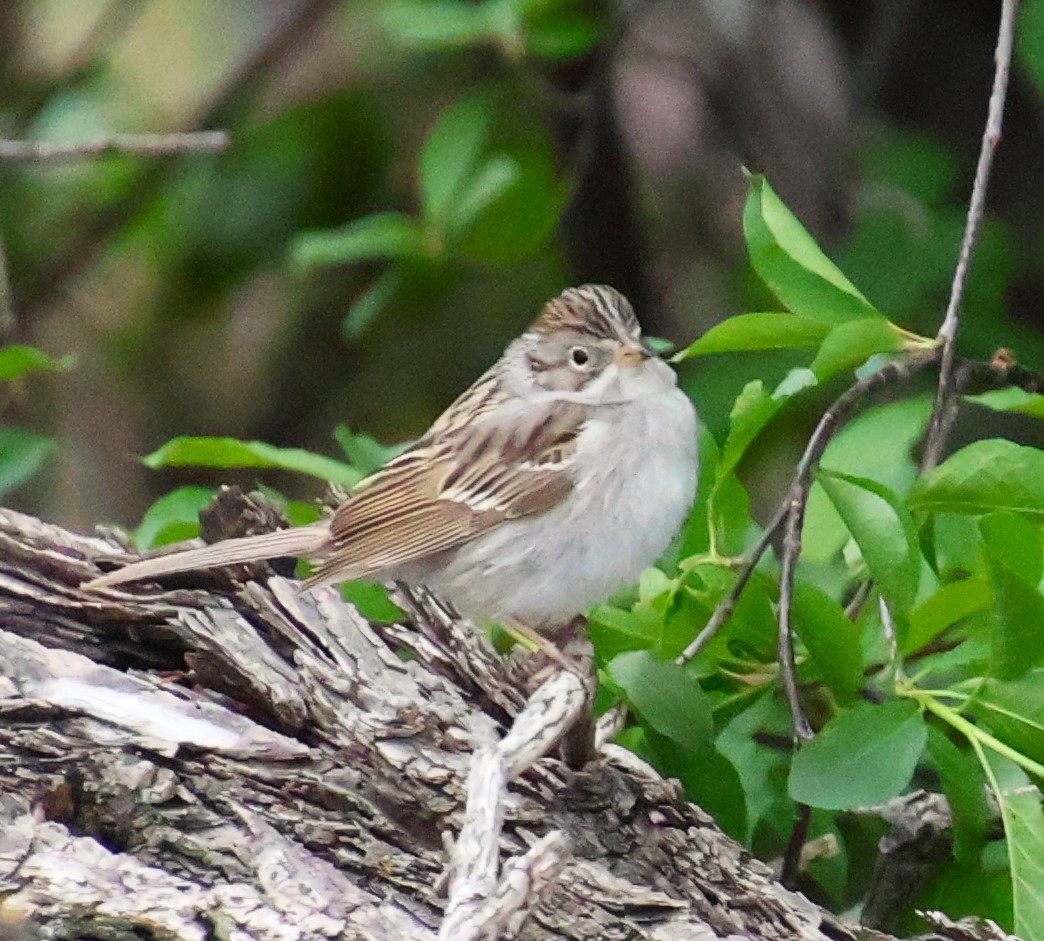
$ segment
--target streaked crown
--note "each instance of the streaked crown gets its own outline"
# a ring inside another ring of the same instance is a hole
[[[631,304],[620,292],[609,286],[588,284],[566,290],[546,304],[539,316],[530,328],[531,332],[545,335],[561,331],[577,331],[601,339],[633,340],[640,332],[640,327]]]

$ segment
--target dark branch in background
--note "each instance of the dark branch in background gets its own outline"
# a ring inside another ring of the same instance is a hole
[[[8,342],[14,332],[16,324],[13,295],[11,290],[5,249],[2,238],[0,238],[0,344]]]
[[[30,320],[56,297],[62,296],[70,283],[92,265],[105,243],[146,207],[169,180],[173,168],[164,161],[151,166],[129,185],[122,200],[98,214],[83,232],[38,271],[27,289],[20,292],[20,309],[25,319]],[[234,103],[245,88],[272,69],[308,32],[320,19],[336,6],[336,0],[306,0],[278,26],[274,28],[255,51],[236,66],[212,101],[185,122],[184,131],[196,130],[224,121],[226,110]]]
[[[0,139],[0,160],[15,162],[41,162],[60,161],[90,156],[103,156],[117,154],[125,154],[151,156],[174,155],[188,153],[220,153],[230,145],[230,137],[226,131],[200,131],[194,132],[163,134],[119,134],[76,145],[60,145],[51,143]]]
[[[956,339],[960,326],[961,307],[969,273],[971,257],[978,237],[984,213],[986,195],[994,152],[1001,137],[1002,121],[1012,54],[1018,0],[1003,0],[1000,24],[995,52],[995,73],[967,217],[945,317],[937,335],[943,349],[937,394],[930,421],[921,466],[922,473],[939,464],[955,414],[955,399],[954,372]]]

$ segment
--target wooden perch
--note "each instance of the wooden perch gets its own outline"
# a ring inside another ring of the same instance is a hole
[[[882,939],[888,936],[843,921],[775,883],[769,869],[720,832],[711,819],[637,758],[612,744],[578,772],[543,754],[562,732],[582,684],[560,672],[530,697],[532,658],[498,656],[480,634],[424,595],[397,598],[409,615],[403,625],[370,624],[329,589],[300,595],[292,581],[274,575],[240,584],[223,572],[181,576],[165,583],[88,596],[78,585],[100,571],[96,563],[129,554],[117,533],[84,536],[0,509],[0,938],[324,939],[339,938],[434,940],[453,918],[467,937],[673,939]],[[935,917],[928,938],[1004,938],[995,925]]]

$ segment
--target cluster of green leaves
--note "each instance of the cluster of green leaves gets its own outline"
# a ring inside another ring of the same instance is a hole
[[[17,427],[0,427],[0,496],[17,487],[36,474],[56,448],[54,438]],[[37,348],[24,345],[0,346],[0,395],[13,394],[33,373],[67,369],[73,364],[70,357],[55,359]]]
[[[495,107],[489,95],[478,93],[463,97],[445,109],[430,132],[419,156],[417,171],[420,212],[415,216],[393,211],[373,213],[338,229],[300,233],[292,245],[292,261],[299,270],[373,260],[388,262],[382,272],[350,307],[343,318],[343,329],[348,338],[356,338],[372,323],[420,266],[436,270],[458,264],[508,265],[535,253],[547,242],[558,216],[563,194],[555,176],[550,142],[543,127],[495,126]],[[497,4],[454,7],[481,15]]]
[[[954,865],[929,888],[918,904],[993,916],[1028,939],[1044,938],[1044,820],[1037,786],[1044,780],[1044,451],[999,439],[983,439],[961,449],[926,477],[918,480],[910,451],[928,420],[932,397],[924,394],[868,410],[833,440],[818,468],[807,515],[794,601],[798,680],[818,736],[799,750],[753,746],[753,734],[788,744],[790,724],[780,692],[775,646],[779,572],[771,559],[756,571],[730,621],[694,661],[684,666],[671,662],[702,627],[737,578],[737,554],[761,535],[736,469],[751,445],[785,406],[836,375],[873,367],[880,354],[924,349],[932,343],[887,320],[820,251],[762,178],[752,177],[743,223],[753,267],[788,311],[741,315],[721,323],[676,357],[777,348],[809,348],[809,360],[771,391],[753,382],[737,398],[724,444],[702,436],[701,493],[674,564],[645,574],[636,597],[595,609],[591,619],[606,690],[627,698],[639,720],[625,735],[629,745],[680,779],[732,834],[763,852],[778,853],[787,842],[796,802],[813,807],[813,834],[830,832],[854,844],[852,819],[836,815],[885,803],[917,783],[946,793],[954,814]],[[854,855],[843,852],[815,864],[808,875],[839,908],[857,903]],[[990,408],[1042,415],[1043,397],[1008,389],[975,398]],[[1004,853],[989,839],[988,784],[1004,822]],[[854,612],[844,606],[867,578],[874,586],[870,601]]]

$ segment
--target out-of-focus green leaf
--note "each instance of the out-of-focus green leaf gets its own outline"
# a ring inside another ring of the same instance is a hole
[[[199,534],[199,513],[213,501],[215,491],[211,488],[185,485],[157,499],[146,511],[134,535],[135,544],[140,551],[194,537]]]
[[[850,697],[858,691],[863,681],[862,652],[859,629],[845,614],[841,606],[826,594],[807,582],[798,582],[794,595],[793,615],[796,632],[808,650],[824,682],[843,699]]]
[[[674,356],[671,361],[679,362],[691,357],[713,353],[806,347],[817,345],[830,331],[830,327],[819,320],[788,313],[765,312],[744,314],[731,317],[711,328],[687,348]]]
[[[957,161],[952,153],[935,139],[907,127],[886,138],[863,147],[860,154],[866,176],[876,184],[896,188],[932,207],[937,205],[950,194],[958,177]],[[909,215],[909,207],[904,207]]]
[[[241,440],[232,438],[198,437],[177,437],[141,460],[151,468],[178,466],[278,468],[306,474],[349,487],[354,486],[362,477],[359,471],[339,461],[301,449],[276,447],[262,442]]]
[[[463,187],[452,213],[454,233],[462,232],[468,229],[480,215],[503,195],[520,179],[521,173],[518,163],[508,154],[494,154],[480,166]]]
[[[1044,0],[1023,0],[1020,8],[1018,22],[1016,30],[1018,62],[1035,84],[1039,94],[1044,95]]]
[[[909,512],[894,493],[876,481],[828,471],[821,468],[816,479],[828,495],[856,542],[872,576],[897,617],[904,619],[916,595],[920,577],[921,559],[916,530]]]
[[[759,275],[788,309],[797,314],[830,324],[881,316],[821,250],[803,226],[773,191],[763,175],[748,175],[749,187],[743,218],[744,231],[752,264]]]
[[[338,229],[302,232],[294,238],[291,248],[292,263],[299,269],[306,270],[324,266],[345,264],[375,259],[422,258],[435,254],[425,231],[417,222],[397,212],[383,212],[364,217]]]
[[[993,592],[988,582],[983,578],[974,576],[942,586],[915,606],[910,612],[908,629],[901,641],[900,650],[906,655],[925,646],[946,629],[973,614],[989,607],[993,600]]]
[[[688,674],[684,668],[673,663],[661,660],[647,650],[620,653],[608,665],[609,676],[625,694],[639,716],[656,731],[686,748],[698,749],[707,745],[710,741],[713,724],[709,705],[699,683]]]
[[[960,750],[939,728],[929,727],[927,744],[928,752],[939,775],[954,820],[954,857],[959,861],[970,862],[975,859],[985,843],[991,820],[991,814],[986,802],[985,781],[983,771],[973,754]]]
[[[30,372],[45,370],[62,370],[71,367],[74,361],[72,356],[64,356],[56,360],[38,348],[25,345],[11,345],[0,348],[0,381],[17,379]]]
[[[16,488],[38,472],[46,459],[56,448],[56,443],[53,439],[18,428],[0,428],[0,495]]]
[[[595,18],[565,9],[566,4],[535,3],[529,5],[532,12],[527,14],[525,20],[525,35],[526,49],[529,54],[542,58],[556,60],[572,58],[587,53],[598,40],[602,30],[599,22]]]
[[[512,265],[544,248],[558,223],[563,194],[550,138],[546,127],[533,120],[520,120],[498,122],[493,130],[491,146],[499,162],[493,164],[485,181],[479,179],[476,191],[477,201],[466,226],[458,229],[456,252],[470,260],[500,266]],[[504,159],[511,161],[512,182],[505,187],[509,166]]]
[[[364,476],[372,473],[381,467],[404,450],[407,444],[389,446],[383,445],[367,434],[351,432],[346,426],[340,425],[334,429],[334,436],[352,467]]]
[[[927,740],[927,727],[916,705],[906,700],[893,700],[882,705],[860,704],[839,714],[826,724],[816,737],[802,747],[793,758],[788,785],[789,794],[796,801],[824,809],[845,810],[884,802],[899,794],[909,782]]]
[[[490,41],[497,36],[496,23],[490,9],[499,4],[462,4],[454,0],[404,0],[385,4],[381,12],[381,20],[384,27],[395,40],[405,46],[422,49],[459,48]]]
[[[418,168],[420,200],[424,215],[437,229],[444,229],[451,216],[459,215],[455,207],[466,185],[475,172],[483,152],[488,146],[493,114],[490,99],[481,95],[472,95],[460,99],[443,110],[420,152]],[[473,11],[481,9],[478,5],[463,7]]]
[[[957,452],[929,474],[912,489],[909,500],[912,509],[977,515],[999,510],[1010,510],[1039,518],[1044,517],[1044,488],[1040,483],[1044,478],[1044,451],[1001,439],[988,439],[975,442]]]
[[[821,382],[844,370],[858,366],[874,354],[892,352],[902,349],[905,341],[898,328],[884,317],[877,315],[845,322],[833,327],[822,343],[810,367]]]
[[[352,302],[342,320],[342,331],[347,339],[354,340],[360,338],[377,318],[382,314],[399,290],[403,282],[404,274],[399,266],[390,266],[378,276],[370,286]]]
[[[976,395],[965,396],[968,402],[990,408],[997,411],[1004,411],[1044,418],[1044,395],[1027,392],[1017,387],[1013,386],[1008,388],[992,390]]]

